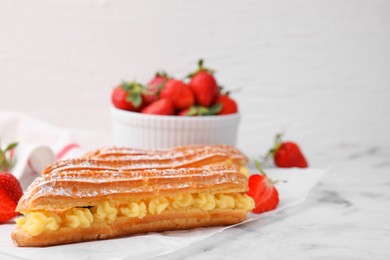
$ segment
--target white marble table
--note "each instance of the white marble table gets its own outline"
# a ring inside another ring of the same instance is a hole
[[[349,149],[344,149],[344,154],[337,159],[328,173],[321,182],[310,194],[307,200],[302,204],[269,217],[265,219],[226,230],[205,240],[171,254],[159,257],[159,259],[304,259],[390,259],[390,151],[381,147],[364,149],[356,151],[356,146]]]

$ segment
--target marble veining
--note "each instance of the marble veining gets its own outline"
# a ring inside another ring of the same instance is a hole
[[[318,202],[323,203],[330,203],[347,207],[351,207],[352,205],[353,204],[349,201],[343,198],[340,194],[335,191],[329,190],[322,190],[320,196],[317,200]]]

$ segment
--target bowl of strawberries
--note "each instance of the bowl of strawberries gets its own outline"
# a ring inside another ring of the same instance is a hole
[[[238,111],[238,106],[234,99],[229,96],[229,92],[224,91],[218,84],[214,75],[214,71],[204,67],[202,59],[200,60],[196,71],[190,74],[183,80],[169,76],[165,73],[156,73],[152,80],[146,84],[133,81],[129,82],[123,82],[113,89],[111,97],[112,103],[111,111],[113,143],[118,146],[128,146],[136,148],[167,148],[176,146],[196,144],[220,144],[235,145],[237,137],[240,115]]]

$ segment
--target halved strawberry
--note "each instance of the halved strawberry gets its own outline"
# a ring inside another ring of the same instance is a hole
[[[18,215],[17,211],[16,213],[15,211],[17,203],[7,194],[7,192],[1,189],[0,190],[0,223],[5,222],[9,220]]]
[[[262,169],[259,162],[255,161],[256,166],[259,170],[260,174],[254,174],[249,177],[249,191],[246,193],[255,200],[255,207],[253,210],[254,213],[260,213],[272,210],[276,208],[279,203],[279,197],[278,192],[274,184],[275,182],[269,179],[266,174]]]

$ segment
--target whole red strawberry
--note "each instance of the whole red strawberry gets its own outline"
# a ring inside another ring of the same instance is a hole
[[[144,103],[142,94],[145,87],[136,82],[124,82],[114,89],[112,93],[112,102],[115,107],[120,109],[137,112],[141,111],[143,107]]]
[[[222,107],[218,114],[219,115],[233,114],[238,112],[238,106],[236,102],[231,98],[227,95],[219,95],[216,100],[215,103],[216,104],[222,104]]]
[[[179,80],[173,79],[169,79],[171,80],[168,80],[164,87],[161,91],[160,94],[160,98],[170,99],[173,102],[175,109],[179,110],[186,109],[194,105],[195,99],[194,101],[194,96],[192,92],[188,86],[181,81]]]
[[[20,198],[23,194],[22,189],[17,179],[10,173],[0,172],[0,223],[7,221],[19,214],[15,212],[16,206]]]
[[[189,85],[191,89],[194,94],[196,101],[198,105],[208,107],[213,103],[219,92],[219,88],[215,79],[213,75],[213,71],[209,69],[203,68],[203,60],[199,60],[198,65],[198,70],[188,76],[191,78]]]
[[[166,72],[157,72],[152,80],[147,84],[146,89],[145,89],[143,94],[144,100],[146,105],[148,105],[155,101],[159,98],[160,92],[165,85],[166,82],[168,81],[169,77]]]
[[[259,170],[260,174],[254,174],[250,176],[248,181],[249,188],[248,195],[254,199],[255,203],[255,207],[253,210],[254,213],[260,213],[272,210],[276,208],[279,203],[279,197],[278,192],[275,186],[273,181],[268,178],[266,174],[262,169],[259,163],[256,160],[256,165]]]
[[[146,107],[140,112],[146,114],[165,115],[173,115],[175,112],[174,106],[171,100],[167,99],[160,99],[152,103]]]
[[[282,168],[290,168],[292,167],[307,168],[308,166],[307,160],[305,158],[299,147],[296,143],[290,141],[288,142],[282,142],[282,134],[277,134],[275,138],[275,146],[267,154],[266,158],[273,157],[275,165]]]

